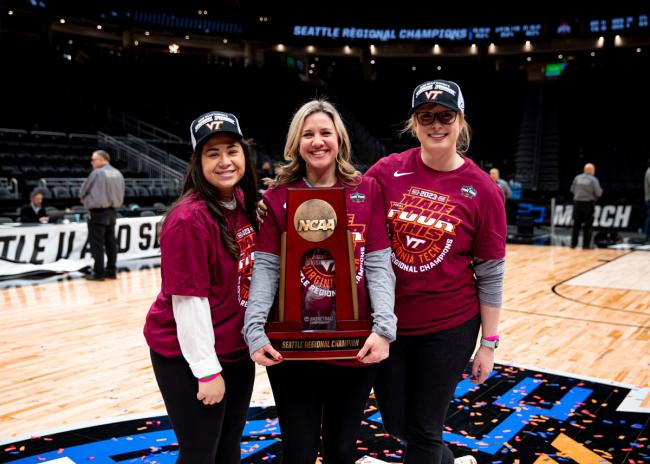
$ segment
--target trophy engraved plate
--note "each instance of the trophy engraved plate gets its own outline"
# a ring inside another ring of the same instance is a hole
[[[314,189],[287,189],[287,231],[282,235],[280,288],[277,317],[267,322],[267,333],[273,346],[288,360],[353,359],[370,333],[371,320],[359,318],[354,259],[354,246],[351,235],[348,231],[344,188],[318,188]]]

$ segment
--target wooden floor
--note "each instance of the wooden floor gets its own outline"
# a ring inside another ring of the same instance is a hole
[[[0,323],[3,329],[0,343],[0,441],[90,421],[153,412],[164,414],[164,407],[154,379],[142,330],[145,315],[159,288],[159,269],[121,273],[117,281],[91,282],[79,279],[0,290]],[[572,250],[568,248],[508,245],[504,306],[501,319],[502,343],[497,353],[498,361],[536,368],[556,370],[644,387],[650,387],[650,293],[639,289],[648,277],[632,267],[613,267],[619,288],[606,288],[601,272],[631,252],[608,250]],[[259,369],[254,401],[264,401],[270,393],[264,371]],[[584,279],[593,268],[600,270],[591,285]],[[632,252],[645,254],[635,257],[650,263],[650,252]],[[568,281],[577,276],[583,277],[578,286]],[[620,277],[623,272],[630,272],[628,280]]]

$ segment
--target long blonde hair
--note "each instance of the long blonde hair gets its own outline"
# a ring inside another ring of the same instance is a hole
[[[465,117],[465,114],[461,112],[458,115],[460,127],[459,135],[456,144],[456,150],[460,155],[465,155],[469,149],[471,136],[471,129]],[[416,115],[414,112],[411,117],[406,122],[400,133],[408,133],[417,139],[417,135],[415,127],[416,119]]]
[[[351,144],[348,132],[336,108],[330,103],[323,99],[314,99],[304,104],[297,110],[292,119],[288,132],[284,150],[284,159],[289,163],[282,166],[281,172],[274,179],[267,184],[272,188],[297,181],[306,176],[306,165],[299,152],[302,128],[307,117],[315,113],[321,112],[329,116],[333,122],[339,141],[338,152],[336,158],[336,176],[343,185],[350,186],[359,182],[361,174],[351,163]]]

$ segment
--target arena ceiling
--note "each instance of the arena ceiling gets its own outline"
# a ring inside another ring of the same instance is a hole
[[[407,1],[383,0],[379,1],[331,0],[322,1],[304,0],[185,0],[181,2],[177,0],[98,0],[86,2],[71,2],[63,0],[8,0],[0,3],[18,7],[36,3],[45,5],[50,12],[73,15],[90,16],[114,9],[118,10],[127,8],[187,15],[194,14],[198,11],[206,11],[209,18],[252,21],[261,16],[268,17],[271,22],[282,24],[296,21],[322,23],[326,21],[353,21],[358,24],[382,26],[388,23],[406,25],[425,26],[431,23],[443,26],[462,25],[478,21],[524,21],[568,17],[576,15],[631,14],[650,11],[650,0],[619,0],[615,2],[597,1],[533,0],[490,0]]]

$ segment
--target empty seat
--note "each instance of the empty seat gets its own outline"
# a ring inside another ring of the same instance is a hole
[[[164,204],[160,202],[155,202],[153,205],[153,210],[159,213],[163,213],[167,211],[167,206]]]
[[[34,165],[23,165],[22,168],[23,174],[27,176],[38,176],[40,175],[40,171],[38,167]]]
[[[0,166],[0,169],[5,173],[12,177],[17,177],[22,175],[22,172],[20,168],[16,165],[3,165],[5,166]]]
[[[134,189],[136,195],[140,197],[146,197],[150,196],[150,194],[147,188],[142,186],[136,186],[132,189]]]
[[[61,199],[67,199],[71,197],[69,189],[66,187],[61,186],[57,186],[52,189],[52,191],[54,198]]]
[[[176,188],[172,187],[167,187],[166,186],[165,191],[166,196],[171,197],[178,197],[180,193]]]

